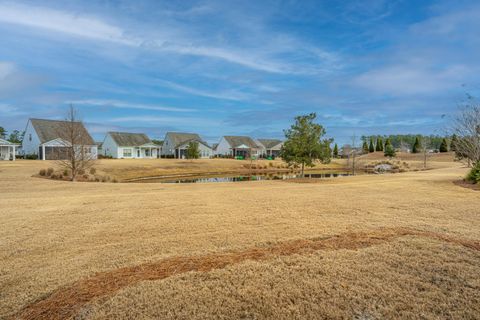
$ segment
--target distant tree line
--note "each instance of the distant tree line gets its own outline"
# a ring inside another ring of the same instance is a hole
[[[366,152],[385,151],[385,147],[387,139],[394,149],[408,149],[415,153],[419,153],[422,146],[422,140],[425,144],[428,140],[428,148],[444,152],[449,151],[451,137],[447,137],[436,135],[430,135],[406,134],[402,135],[398,134],[399,135],[382,135],[362,136],[361,139],[363,143],[362,149]]]

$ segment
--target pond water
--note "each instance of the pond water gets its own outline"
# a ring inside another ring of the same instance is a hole
[[[151,179],[143,181],[144,182],[171,183],[202,183],[225,182],[236,182],[251,181],[274,180],[285,180],[290,179],[301,178],[301,174],[285,173],[278,173],[274,174],[270,173],[270,174],[243,175],[231,176],[217,176],[195,177],[188,177],[172,179]],[[317,179],[337,178],[352,175],[344,172],[329,172],[327,173],[305,173],[304,178]]]

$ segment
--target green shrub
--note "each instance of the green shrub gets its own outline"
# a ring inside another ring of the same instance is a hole
[[[40,177],[41,176],[45,176],[46,174],[46,170],[45,169],[41,169],[39,172]]]
[[[480,162],[478,162],[471,170],[468,174],[466,178],[469,181],[473,183],[480,183]]]
[[[90,174],[94,175],[96,173],[96,169],[95,168],[91,168],[90,170]]]
[[[54,170],[53,168],[48,168],[46,174],[48,175],[46,176],[51,176],[53,174]]]
[[[26,156],[25,154],[25,159],[32,160],[37,160],[38,158],[39,157],[35,154],[27,154]]]
[[[69,171],[65,169],[63,172],[63,176],[68,176],[69,175]]]

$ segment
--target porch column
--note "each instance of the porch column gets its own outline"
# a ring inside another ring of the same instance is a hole
[[[45,145],[42,145],[42,160],[46,160],[45,149]]]
[[[16,151],[15,150],[16,146],[12,146],[13,154],[13,161],[17,160],[16,159]]]

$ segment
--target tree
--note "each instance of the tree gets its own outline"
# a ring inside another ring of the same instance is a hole
[[[451,138],[450,146],[450,150],[452,151],[456,151],[456,144],[458,143],[458,139],[456,134],[453,134]]]
[[[382,151],[383,149],[383,143],[381,138],[377,138],[376,144],[376,148],[375,151]]]
[[[480,105],[471,103],[461,108],[453,123],[452,131],[457,136],[457,140],[455,143],[455,151],[459,158],[467,160],[468,164],[475,167],[480,161]]]
[[[84,128],[83,124],[79,119],[76,109],[70,104],[65,121],[61,122],[57,129],[57,134],[61,139],[62,149],[62,153],[56,162],[58,166],[69,172],[71,181],[75,181],[76,177],[94,166],[96,158],[94,154],[91,152],[89,144],[91,139]]]
[[[188,143],[186,150],[186,158],[189,159],[196,159],[200,158],[200,156],[199,143],[195,141],[192,141]]]
[[[372,153],[375,151],[374,142],[373,137],[370,138],[369,147],[369,152]]]
[[[17,130],[13,130],[11,134],[9,136],[8,141],[18,144],[22,143],[23,138],[24,134],[24,132],[21,132]]]
[[[2,127],[0,127],[0,138],[4,139],[6,137],[7,131]]]
[[[295,122],[289,129],[284,131],[286,139],[280,152],[282,159],[290,165],[301,165],[301,171],[303,176],[305,166],[313,167],[316,160],[319,160],[323,163],[329,163],[331,154],[330,147],[331,139],[322,139],[326,132],[322,125],[315,123],[316,116],[315,112],[307,115],[295,117]]]
[[[419,153],[420,151],[421,146],[420,145],[419,137],[417,136],[415,139],[415,141],[412,147],[412,153]]]
[[[426,136],[422,136],[421,139],[421,143],[419,140],[420,149],[423,154],[424,158],[424,169],[428,168],[427,167],[427,160],[429,149],[430,145],[431,147],[431,142],[430,137]]]
[[[337,143],[335,143],[333,151],[333,156],[334,158],[338,158],[338,147]]]
[[[386,143],[385,141],[384,156],[389,157],[391,158],[396,156],[396,152],[395,149],[391,143],[390,139],[387,138]]]
[[[363,153],[368,153],[369,151],[369,147],[367,141],[365,141],[367,140],[363,141],[362,149]]]
[[[446,139],[445,137],[442,141],[441,146],[440,144],[439,150],[441,153],[448,152],[448,144]]]

